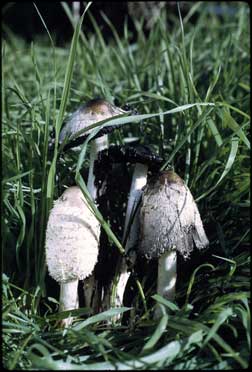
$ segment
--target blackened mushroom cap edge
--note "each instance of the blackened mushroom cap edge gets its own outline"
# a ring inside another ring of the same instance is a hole
[[[199,250],[207,247],[209,242],[205,233],[199,212],[196,204],[190,191],[181,178],[174,171],[164,171],[150,179],[143,192],[140,210],[140,232],[138,252],[140,256],[143,256],[148,259],[158,258],[165,252],[173,250],[177,250],[185,259],[188,258],[195,245]]]
[[[137,144],[135,145],[111,145],[109,149],[106,149],[100,152],[98,156],[98,162],[123,163],[129,163],[133,164],[135,163],[139,163],[147,165],[151,169],[159,169],[163,161],[164,160],[147,145]]]

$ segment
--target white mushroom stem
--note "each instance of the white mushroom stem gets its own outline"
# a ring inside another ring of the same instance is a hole
[[[79,305],[78,294],[78,279],[67,282],[61,283],[60,286],[60,311],[65,311],[69,310],[78,309]],[[68,318],[62,320],[62,325],[65,326],[69,326],[72,322],[73,318],[72,317],[68,317]]]
[[[132,178],[130,193],[129,195],[125,220],[123,239],[124,240],[128,229],[128,225],[131,217],[134,213],[136,207],[140,199],[142,192],[142,188],[146,185],[147,179],[147,174],[148,168],[145,164],[136,163]],[[132,246],[131,241],[134,242],[136,237],[137,229],[133,227],[133,224],[129,234],[128,240],[126,245],[131,246]]]
[[[99,152],[107,148],[108,148],[108,135],[102,135],[104,136],[99,137],[91,142],[90,158],[90,162],[88,178],[87,187],[89,192],[93,199],[94,200],[96,200],[97,196],[97,188],[95,184],[94,165],[94,163],[97,158]],[[95,288],[95,282],[94,273],[91,274],[91,275],[84,280],[84,293],[85,305],[86,307],[90,307],[92,306],[92,302],[93,292]]]
[[[167,300],[174,301],[175,297],[175,290],[177,274],[177,255],[176,250],[172,250],[164,253],[158,260],[158,270],[157,289],[157,293],[167,299]],[[156,306],[154,318],[159,318],[161,315],[161,310],[159,305]]]
[[[175,250],[170,251],[166,252],[159,258],[158,263],[158,274],[157,293],[169,300],[173,301],[175,297],[175,288],[177,272],[177,254]]]
[[[123,239],[124,240],[128,231],[128,227],[132,217],[138,204],[142,194],[142,188],[146,185],[148,168],[147,165],[137,163],[134,170],[132,180],[130,192],[128,200],[125,222],[124,228]],[[119,306],[119,307],[123,305],[123,298],[125,290],[130,274],[127,270],[127,265],[125,260],[123,257],[121,264],[119,279],[117,283],[115,299],[115,306]],[[138,237],[139,231],[139,210],[135,215],[130,228],[128,237],[125,248],[126,254],[132,247],[136,245]]]
[[[90,161],[90,162],[87,187],[90,194],[94,200],[97,198],[97,187],[95,186],[94,165],[95,160],[97,160],[98,153],[103,150],[108,148],[108,136],[106,135],[102,135],[104,136],[99,137],[91,142]]]
[[[80,16],[80,2],[74,1],[72,4],[73,15],[75,24],[77,24],[79,20]]]

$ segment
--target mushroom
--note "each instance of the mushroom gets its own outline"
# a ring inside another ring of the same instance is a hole
[[[148,170],[157,171],[162,162],[162,158],[153,152],[149,146],[137,144],[138,145],[122,146],[113,146],[107,151],[107,155],[111,161],[116,162],[135,163],[132,179],[131,186],[129,194],[123,234],[123,240],[125,243],[125,253],[129,255],[131,259],[131,264],[134,264],[134,256],[131,251],[136,247],[139,231],[139,213],[138,207],[142,192],[142,190],[146,183]],[[116,275],[119,275],[116,287],[115,296],[115,306],[122,306],[123,302],[123,297],[127,282],[130,275],[125,257],[121,257],[119,260],[116,271]],[[111,293],[108,291],[104,301],[104,307],[109,309],[111,301],[110,297]],[[104,152],[103,150],[99,155],[100,160]]]
[[[46,262],[48,267],[49,275],[60,284],[60,311],[70,310],[78,308],[78,281],[86,278],[91,274],[97,261],[98,253],[98,246],[100,231],[100,224],[90,209],[86,201],[80,188],[76,186],[72,186],[65,190],[59,199],[54,202],[54,206],[50,212],[46,233]],[[62,321],[62,325],[67,326],[71,324],[72,320],[71,317]]]
[[[188,258],[195,244],[198,249],[202,249],[208,246],[209,242],[205,233],[199,212],[197,206],[189,189],[181,178],[174,171],[164,171],[149,181],[144,190],[140,210],[140,232],[138,250],[138,254],[143,256],[147,259],[158,259],[157,293],[169,300],[173,301],[175,297],[175,289],[177,269],[177,250],[185,259]],[[161,315],[159,306],[155,310],[155,317],[157,318]]]
[[[73,148],[75,148],[83,142],[91,132],[91,129],[76,138],[71,140],[72,137],[82,130],[97,122],[119,115],[129,113],[129,111],[125,111],[102,99],[98,98],[89,101],[81,106],[73,113],[68,121],[61,131],[60,133],[59,142],[62,143],[66,137],[69,137],[70,142],[64,146],[64,151]],[[108,148],[108,138],[107,134],[114,130],[117,127],[111,125],[103,128],[99,131],[91,142],[90,159],[90,163],[87,187],[94,200],[96,199],[97,191],[94,180],[94,163],[97,158],[97,154],[102,150]]]
[[[102,99],[98,98],[89,101],[80,107],[73,113],[68,121],[61,131],[59,139],[60,144],[64,141],[67,136],[71,141],[64,146],[64,151],[75,148],[85,141],[88,136],[92,130],[88,130],[84,135],[81,135],[74,139],[72,137],[75,135],[81,130],[97,122],[119,115],[130,113],[130,111],[125,111]],[[103,128],[98,132],[91,142],[90,157],[90,162],[87,186],[89,193],[95,201],[97,197],[97,187],[95,183],[94,164],[97,158],[99,152],[107,148],[108,148],[108,138],[107,134],[114,130],[117,127],[111,125]],[[84,294],[86,306],[90,307],[95,283],[94,277],[91,275],[84,283]]]

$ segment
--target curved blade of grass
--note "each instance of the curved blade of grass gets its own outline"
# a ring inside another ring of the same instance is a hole
[[[251,348],[251,319],[250,310],[247,297],[241,300],[244,306],[236,307],[235,306],[235,310],[239,313],[242,320],[242,323],[245,329],[247,338],[247,341],[249,349]]]
[[[17,204],[16,207],[17,210],[19,214],[21,222],[21,228],[18,237],[16,245],[16,258],[19,269],[21,269],[19,256],[20,258],[20,253],[19,251],[22,244],[24,240],[25,236],[26,222],[26,218],[23,210],[21,206]]]
[[[213,82],[210,83],[212,84],[210,84],[206,94],[205,101],[208,101],[219,79],[221,70],[221,64],[219,67],[216,75]]]
[[[170,310],[174,311],[178,311],[180,310],[178,306],[174,303],[168,300],[157,294],[154,295],[150,297],[154,298],[153,299],[169,308]]]
[[[168,102],[178,107],[178,103],[177,105],[176,102],[162,95],[157,94],[149,92],[142,92],[142,91],[140,92],[135,94],[130,97],[131,99],[136,98],[142,96],[150,98],[153,98],[155,100],[159,100],[163,101]],[[161,113],[162,115],[162,112]]]
[[[174,114],[175,113],[182,112],[196,106],[215,106],[215,104],[213,103],[195,103],[191,104],[188,104],[180,106],[177,107],[170,110],[152,114],[133,115],[129,116],[121,115],[112,119],[108,119],[97,122],[75,133],[71,138],[72,141],[81,135],[82,135],[86,132],[92,129],[99,127],[99,129],[101,129],[107,126],[121,125],[125,124],[138,122],[142,120],[148,119],[162,115]]]
[[[2,98],[1,96],[2,108],[2,114],[3,112],[2,119],[6,113],[5,110],[5,81],[4,68],[3,70],[5,55],[6,44],[3,39],[1,54],[2,59],[1,60],[1,69],[2,67],[1,76],[1,80],[2,78],[1,85],[1,90]]]
[[[168,321],[168,315],[166,314],[164,314],[161,319],[159,323],[154,332],[148,341],[144,346],[142,350],[142,352],[153,348],[162,336],[166,328]]]
[[[172,320],[171,318],[168,324],[171,328],[172,328],[183,331],[192,332],[196,330],[199,330],[204,331],[205,335],[209,333],[210,329],[202,323],[191,319],[187,319],[180,317],[177,320],[174,316]],[[243,368],[247,368],[248,363],[234,351],[232,347],[221,337],[216,333],[214,333],[212,337],[215,341],[225,352],[229,353],[231,357],[239,363],[242,367]]]
[[[243,292],[237,292],[226,294],[216,298],[214,304],[210,305],[208,309],[208,311],[213,311],[234,301],[241,301],[245,299],[250,298],[250,292],[245,291]]]
[[[102,215],[96,206],[91,196],[83,179],[79,171],[76,171],[76,174],[75,179],[77,184],[81,189],[83,193],[86,200],[87,200],[88,204],[95,216],[101,224],[103,228],[107,234],[110,239],[112,240],[119,250],[122,255],[125,251],[123,247],[111,229],[109,225],[104,219]]]
[[[12,182],[20,179],[21,178],[22,178],[31,173],[35,170],[33,169],[32,169],[28,171],[17,175],[9,178],[8,179],[4,179],[2,180],[2,184],[4,184],[8,182]]]
[[[113,362],[87,363],[79,365],[75,363],[64,362],[61,360],[55,361],[50,356],[48,350],[41,348],[39,344],[35,344],[30,347],[29,358],[36,367],[42,367],[49,369],[72,370],[133,370],[137,368],[146,369],[153,367],[157,368],[161,368],[168,365],[182,350],[188,350],[191,345],[200,343],[202,339],[202,331],[196,331],[190,335],[190,337],[177,341],[173,341],[156,351],[144,357],[127,360],[120,362],[117,361]],[[40,357],[31,352],[33,348],[37,349],[44,357]]]
[[[74,326],[73,325],[73,330],[78,331],[92,324],[93,324],[110,319],[116,315],[121,314],[125,312],[130,310],[132,308],[124,307],[117,307],[119,308],[114,308],[93,316]]]
[[[214,122],[210,117],[207,122],[208,122],[208,125],[216,142],[216,143],[219,148],[223,143],[223,141],[219,131],[216,126]]]
[[[65,111],[69,95],[71,82],[73,73],[73,69],[76,55],[77,48],[79,36],[80,31],[84,16],[91,4],[90,1],[86,7],[76,26],[72,40],[70,50],[68,61],[66,69],[64,84],[62,95],[61,102],[55,125],[55,148],[53,160],[50,168],[48,176],[47,189],[47,198],[51,198],[53,194],[54,184],[54,179],[56,170],[57,148],[59,137],[60,130],[62,125]]]
[[[225,102],[216,102],[216,105],[225,107],[234,111],[245,117],[250,120],[250,115],[249,115],[237,108]]]
[[[29,326],[21,325],[19,322],[19,324],[6,321],[4,321],[2,322],[3,330],[4,332],[8,331],[9,332],[14,333],[18,332],[29,333],[33,330],[33,327]],[[37,326],[37,330],[39,330],[38,328]]]
[[[54,43],[50,33],[44,20],[36,4],[34,2],[33,4],[37,12],[44,27],[49,37],[52,47],[54,48]]]
[[[164,170],[172,160],[176,154],[180,149],[186,142],[188,138],[195,130],[195,129],[201,125],[213,109],[214,108],[210,108],[210,109],[203,112],[200,116],[196,122],[187,133],[179,142],[171,154],[168,159],[165,163],[161,168],[161,170]]]
[[[13,355],[12,356],[13,359],[9,367],[10,370],[13,370],[15,367],[21,354],[22,354],[26,346],[32,338],[33,334],[30,334],[22,343],[19,347],[16,353]]]
[[[110,28],[113,34],[115,40],[120,51],[121,55],[121,56],[125,56],[125,49],[116,29],[112,22],[110,20],[103,11],[101,11],[101,15],[102,17]],[[122,62],[123,64],[123,58],[121,58]],[[126,65],[125,67],[124,66],[126,72]]]
[[[234,132],[237,136],[239,136],[243,143],[250,149],[250,143],[248,139],[242,129],[240,125],[235,121],[231,115],[230,115],[229,111],[230,110],[224,109],[222,111],[222,116],[224,127],[230,127]]]
[[[64,319],[70,317],[68,316],[77,317],[83,315],[90,314],[90,309],[86,308],[79,308],[79,309],[63,311],[56,314],[48,315],[46,315],[46,319],[50,321],[54,321]]]
[[[213,327],[212,327],[207,335],[207,336],[202,345],[202,349],[204,347],[217,332],[220,326],[232,315],[233,315],[233,311],[230,306],[221,311],[214,323]]]
[[[187,305],[189,300],[189,296],[190,296],[193,284],[195,280],[195,277],[197,273],[201,268],[205,267],[209,267],[213,270],[215,270],[215,267],[212,265],[207,263],[199,266],[194,270],[192,275],[191,276],[187,291],[186,296],[186,298],[185,303],[183,307],[186,308]]]
[[[197,202],[203,198],[211,192],[216,189],[216,188],[223,179],[228,173],[232,167],[236,158],[237,150],[238,152],[239,138],[237,137],[232,137],[231,142],[231,148],[229,156],[223,172],[219,179],[214,186],[195,199],[196,203]]]
[[[237,265],[235,261],[224,257],[218,256],[213,254],[212,256],[218,258],[222,260],[230,263],[231,264],[231,268],[229,274],[229,276],[232,276],[234,273],[236,269]]]
[[[73,70],[76,54],[78,42],[80,31],[83,21],[85,14],[89,8],[91,4],[91,2],[89,2],[85,8],[85,9],[76,26],[73,37],[70,49],[69,57],[67,65],[66,70],[64,85],[61,102],[58,115],[57,118],[55,128],[56,136],[55,140],[57,146],[58,140],[58,138],[61,126],[63,121],[66,105],[69,97],[71,80],[72,80]]]
[[[202,7],[202,3],[200,2],[198,2],[194,4],[193,5],[185,16],[183,20],[183,24],[185,25],[194,14],[194,13],[198,12],[198,8]]]

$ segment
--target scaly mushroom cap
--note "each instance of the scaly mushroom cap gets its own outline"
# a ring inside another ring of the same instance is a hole
[[[90,210],[79,187],[73,186],[64,191],[61,197],[54,202],[54,206],[51,210],[47,226],[46,237],[46,261],[48,266],[49,274],[58,282],[65,282],[76,279],[83,279],[91,274],[97,261],[98,253],[98,246],[100,231],[100,224]]]
[[[71,136],[75,134],[81,130],[97,122],[119,115],[127,113],[127,112],[102,99],[94,99],[84,104],[72,114],[70,118],[63,128],[60,133],[59,141],[61,144],[67,135],[71,140]],[[113,126],[103,128],[96,137],[104,134],[108,132],[114,128]],[[86,138],[90,132],[90,131],[85,132],[81,137]]]
[[[193,249],[193,241],[198,249],[205,248],[209,243],[205,233],[197,206],[190,191],[181,178],[175,173],[171,171],[165,171],[148,183],[143,193],[140,214],[140,235],[139,254],[144,255],[147,259],[158,258],[166,251],[175,249],[181,253],[187,259],[190,253]]]

